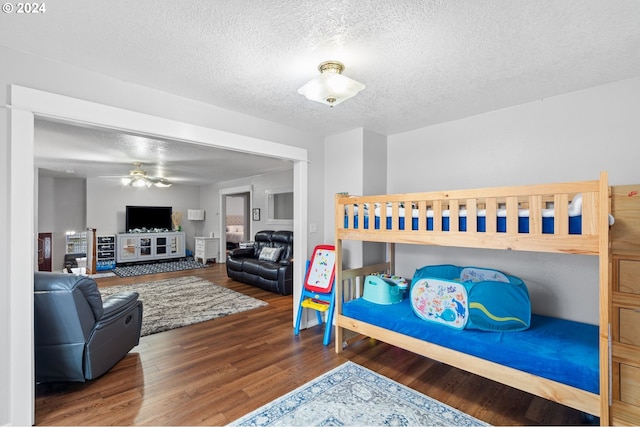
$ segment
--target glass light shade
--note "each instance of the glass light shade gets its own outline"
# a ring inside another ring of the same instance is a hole
[[[331,106],[335,106],[352,97],[365,88],[365,85],[341,74],[330,72],[325,72],[307,83],[298,90],[298,93],[304,95],[307,99],[319,102]]]
[[[147,180],[140,178],[136,178],[138,179],[134,179],[130,185],[136,187],[149,187],[151,186],[151,182],[148,182]]]

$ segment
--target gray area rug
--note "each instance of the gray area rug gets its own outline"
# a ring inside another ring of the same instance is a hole
[[[488,426],[488,424],[352,362],[349,361],[342,365],[230,424],[232,426]]]
[[[141,336],[148,335],[241,312],[268,305],[265,302],[218,285],[195,276],[187,276],[179,278],[175,278],[136,284],[105,287],[100,289],[103,299],[118,292],[125,291],[136,291],[143,302],[143,319]]]
[[[119,266],[113,269],[114,273],[121,277],[129,277],[148,274],[160,273],[186,270],[191,269],[206,268],[207,265],[191,260],[178,260],[176,261],[160,262],[154,263],[133,265],[129,266]]]

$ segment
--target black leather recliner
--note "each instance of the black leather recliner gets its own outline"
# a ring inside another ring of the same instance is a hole
[[[34,318],[35,374],[36,382],[74,381],[79,382],[95,379],[108,371],[134,347],[138,344],[141,331],[143,307],[137,292],[123,292],[109,296],[103,303],[96,281],[88,277],[62,273],[36,272],[34,276]]]
[[[280,231],[264,230],[256,233],[253,248],[238,248],[230,251],[226,261],[227,276],[231,279],[259,287],[266,290],[284,295],[290,295],[293,290],[293,231]],[[260,260],[260,254],[265,247],[274,248],[282,248],[277,260],[273,261],[265,260]]]

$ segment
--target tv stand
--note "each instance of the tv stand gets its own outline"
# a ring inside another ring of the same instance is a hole
[[[186,253],[185,248],[185,232],[161,232],[159,233],[121,233],[117,235],[117,257],[116,261],[118,264],[179,258],[184,258]]]

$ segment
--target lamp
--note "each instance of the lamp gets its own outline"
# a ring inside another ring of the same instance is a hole
[[[333,107],[352,97],[365,88],[366,86],[341,74],[345,67],[341,62],[335,61],[325,61],[319,65],[318,69],[321,74],[307,83],[298,90],[298,93],[304,95],[307,99],[319,102]]]

